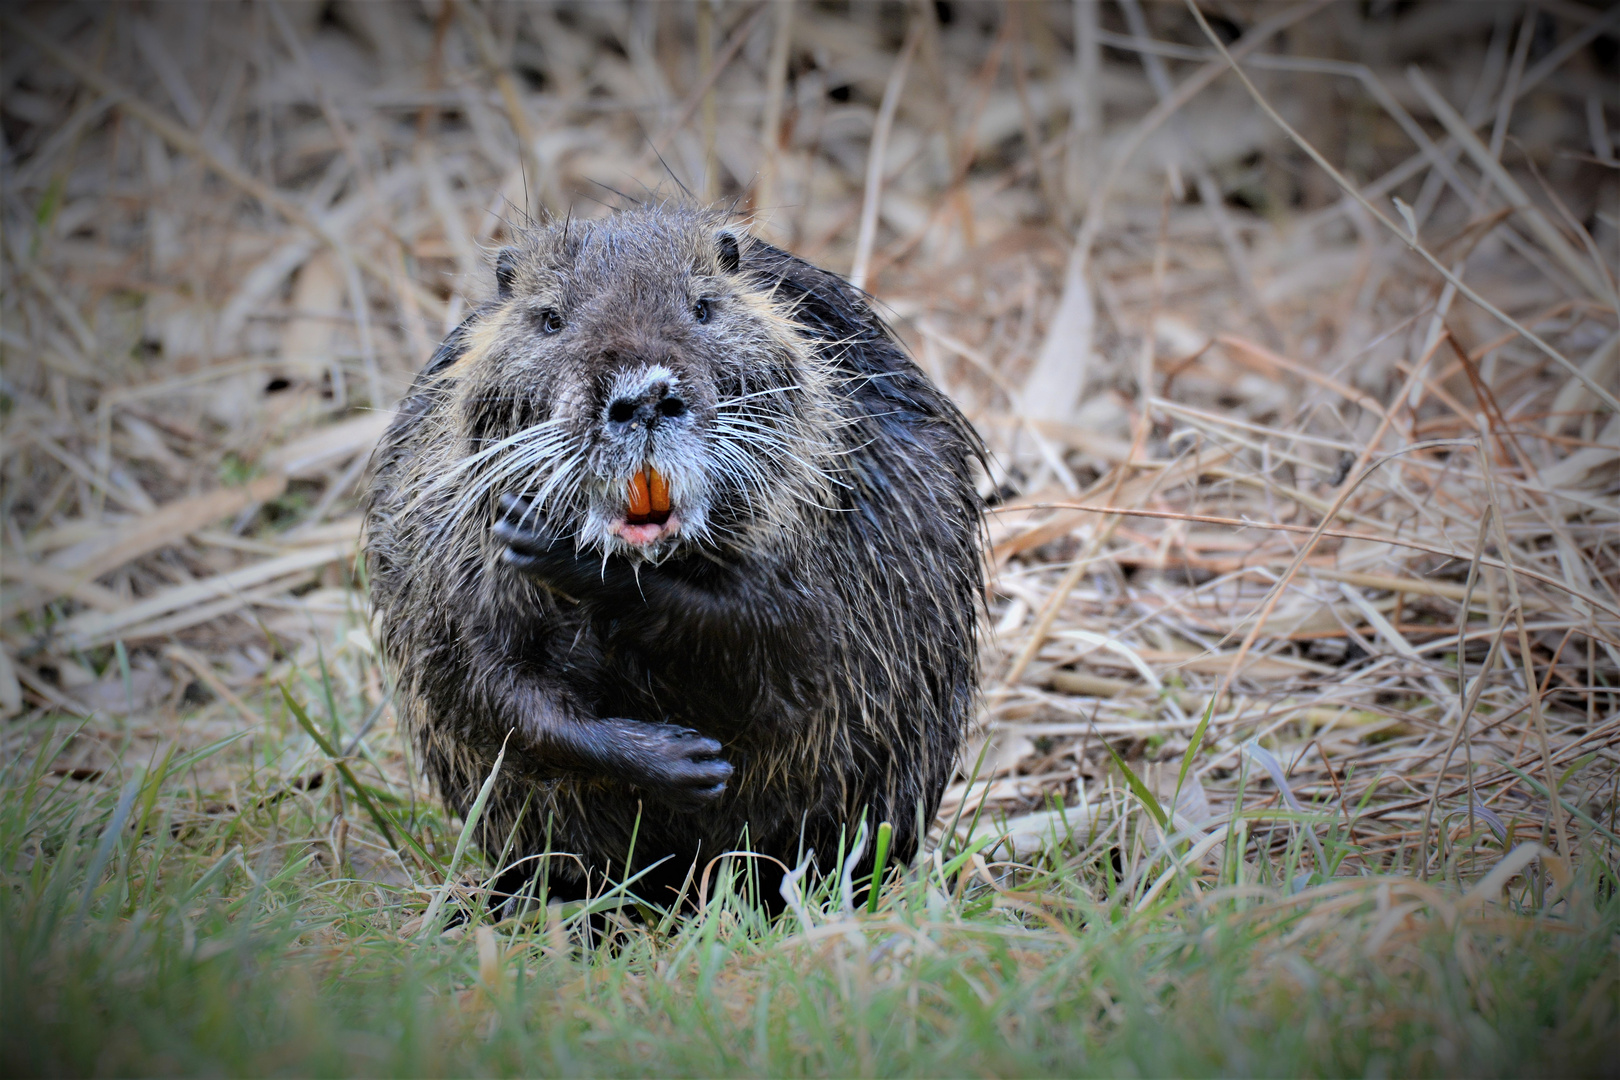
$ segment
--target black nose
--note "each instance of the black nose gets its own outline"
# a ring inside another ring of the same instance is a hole
[[[612,401],[608,407],[607,418],[611,425],[622,427],[633,427],[638,426],[653,430],[663,419],[681,416],[686,411],[687,405],[666,383],[658,382],[649,387],[641,395],[621,397]]]

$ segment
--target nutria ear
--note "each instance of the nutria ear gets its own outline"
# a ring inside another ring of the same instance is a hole
[[[508,247],[500,250],[497,256],[495,270],[498,298],[502,300],[510,298],[517,269],[518,251],[514,248]]]
[[[739,247],[737,237],[729,232],[722,232],[716,237],[717,253],[721,270],[726,273],[734,272],[738,267],[740,260]]]

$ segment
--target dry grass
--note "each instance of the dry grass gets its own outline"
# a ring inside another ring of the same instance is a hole
[[[301,783],[327,763],[281,712],[278,686],[321,700],[378,782],[406,802],[426,796],[396,735],[365,627],[354,505],[369,447],[435,342],[490,285],[490,252],[534,213],[599,214],[648,192],[726,201],[770,239],[835,270],[855,269],[926,370],[951,391],[988,439],[997,460],[983,750],[948,794],[939,829],[1009,835],[978,858],[982,880],[1003,889],[1081,815],[1088,850],[1116,849],[1120,873],[1156,878],[1153,832],[1124,825],[1149,802],[1173,809],[1186,870],[1240,887],[1284,864],[1323,877],[1389,873],[1472,882],[1525,840],[1556,856],[1515,866],[1537,901],[1557,893],[1571,859],[1614,863],[1620,740],[1620,353],[1614,273],[1620,257],[1614,46],[1620,15],[1581,4],[1207,5],[1251,81],[1244,85],[1186,6],[1158,5],[369,4],[339,3],[7,7],[3,49],[4,662],[0,677],[7,759],[40,745],[52,716],[90,716],[49,767],[61,783],[116,786],[119,765],[248,729],[256,779]],[[244,764],[230,757],[196,781],[198,818],[236,813]],[[333,848],[381,839],[336,797],[325,813]],[[1110,746],[1144,787],[1130,800]]]

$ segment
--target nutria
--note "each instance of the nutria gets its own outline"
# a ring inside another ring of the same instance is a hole
[[[735,228],[718,212],[659,204],[540,226],[496,259],[497,293],[453,331],[418,377],[374,455],[364,540],[382,648],[396,685],[396,705],[432,781],[454,812],[465,816],[504,742],[507,756],[482,820],[484,847],[529,874],[546,861],[554,898],[659,864],[633,887],[642,898],[669,904],[692,868],[744,845],[760,854],[761,899],[775,907],[781,870],[812,849],[825,872],[862,820],[892,823],[895,858],[911,858],[951,775],[976,693],[976,647],[982,590],[979,439],[961,413],[903,352],[861,293],[840,279]]]

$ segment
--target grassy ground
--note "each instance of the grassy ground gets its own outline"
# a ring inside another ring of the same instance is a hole
[[[1346,844],[1343,816],[1309,807],[1290,822],[1260,808],[1208,827],[1247,852],[1206,873],[1165,847],[1145,805],[1121,797],[1122,831],[1099,843],[1074,834],[1022,869],[949,850],[889,876],[873,912],[829,884],[773,923],[747,902],[729,864],[718,867],[697,917],[609,917],[605,940],[580,931],[586,911],[552,905],[541,918],[490,924],[475,885],[486,874],[469,848],[447,908],[472,917],[446,934],[421,932],[458,835],[431,805],[390,805],[382,774],[355,773],[390,829],[408,831],[425,850],[387,864],[374,826],[336,817],[332,788],[279,789],[247,760],[239,739],[123,765],[118,783],[89,784],[52,776],[47,767],[76,725],[61,720],[38,754],[14,759],[5,774],[0,815],[0,983],[7,1074],[603,1074],[1596,1075],[1612,1072],[1620,997],[1620,906],[1613,874],[1592,858],[1572,874],[1562,861],[1528,862],[1529,843],[1472,886],[1389,875],[1322,878],[1297,872],[1307,827],[1332,851]],[[193,780],[231,761],[239,780],[228,794],[201,788]],[[1294,830],[1292,843],[1259,843],[1264,829]],[[1179,860],[1194,868],[1148,895]],[[1503,857],[1489,844],[1475,852],[1483,866]]]

